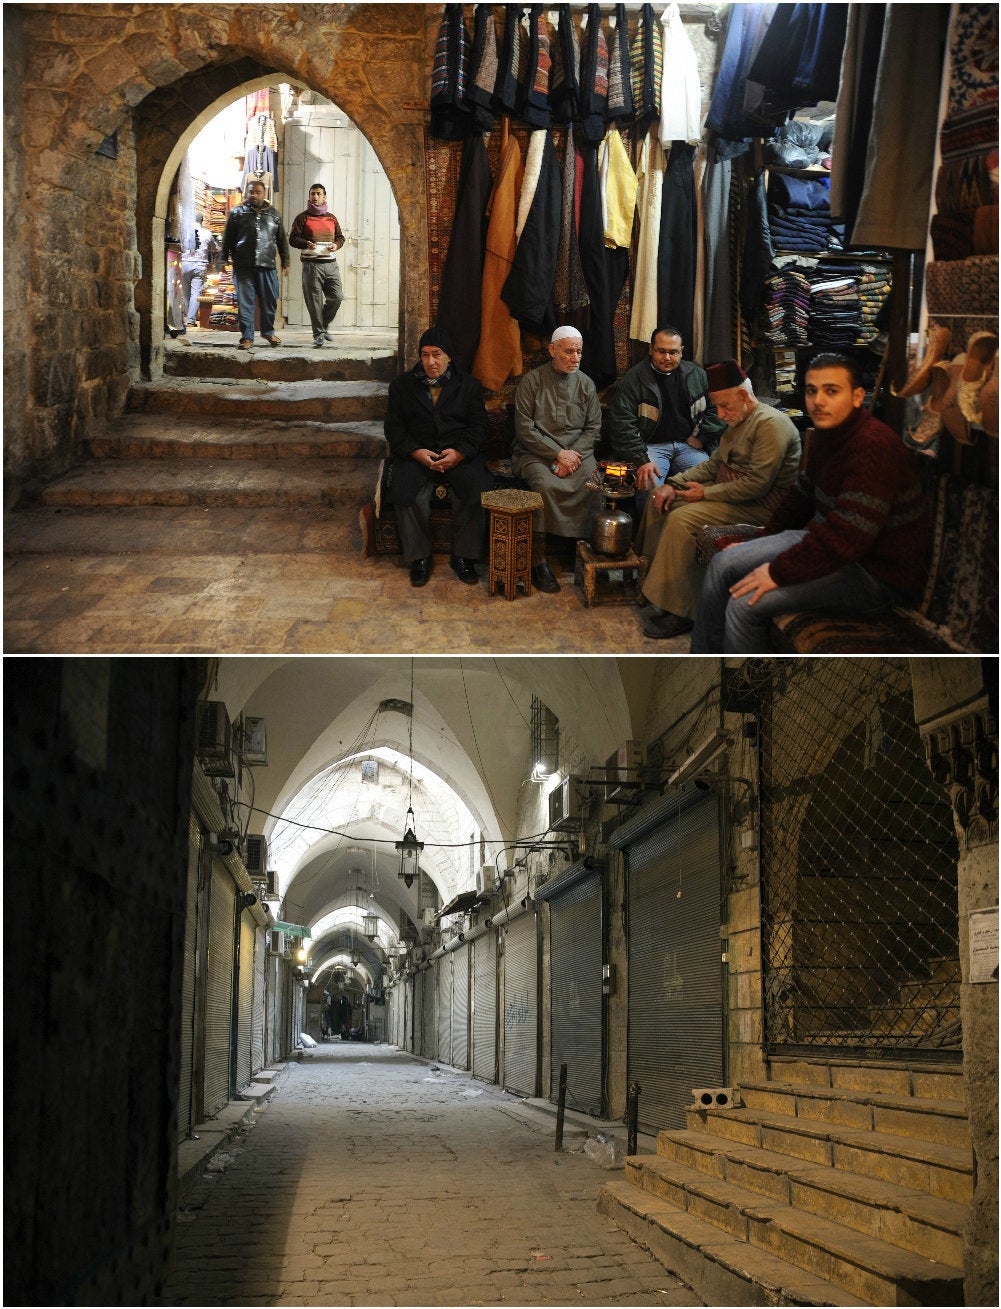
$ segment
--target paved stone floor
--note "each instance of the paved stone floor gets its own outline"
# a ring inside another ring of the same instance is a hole
[[[595,1196],[608,1173],[582,1154],[555,1154],[552,1120],[491,1086],[402,1054],[391,1047],[321,1044],[290,1070],[226,1168],[189,1188],[180,1216],[176,1267],[162,1298],[165,1305],[700,1305],[694,1293],[595,1210]]]

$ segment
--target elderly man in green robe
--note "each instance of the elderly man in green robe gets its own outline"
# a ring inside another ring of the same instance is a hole
[[[567,325],[554,330],[549,346],[550,362],[528,373],[520,382],[515,397],[515,432],[512,464],[514,473],[543,498],[544,508],[536,511],[533,523],[532,585],[541,591],[553,593],[562,589],[546,561],[545,533],[578,539],[586,533],[588,521],[599,494],[585,485],[597,466],[594,453],[601,427],[601,413],[594,382],[579,370],[583,342],[580,332]]]

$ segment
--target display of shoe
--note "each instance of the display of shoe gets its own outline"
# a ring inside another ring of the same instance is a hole
[[[646,612],[641,619],[641,624],[644,634],[652,639],[668,639],[682,635],[692,630],[693,626],[693,620],[668,612],[663,612],[658,618]]]
[[[468,585],[477,585],[479,578],[472,560],[462,557],[452,555],[449,562],[453,570],[460,581]]]
[[[251,348],[253,343],[249,338],[241,338],[238,344],[238,348],[242,350],[246,350]]]
[[[999,435],[998,365],[998,356],[996,351],[981,392],[980,402],[981,406],[981,424],[986,434],[995,438]]]
[[[532,585],[541,592],[548,593],[556,593],[562,590],[561,585],[552,573],[547,561],[532,566],[531,573]]]
[[[964,416],[973,424],[982,425],[981,395],[993,359],[998,349],[998,336],[995,332],[981,331],[972,334],[968,340],[965,363],[957,387],[957,403]]]
[[[276,335],[272,335],[265,338],[270,346],[275,347],[281,344],[281,339]]]
[[[913,374],[909,377],[903,387],[895,389],[891,383],[891,394],[897,397],[906,397],[919,394],[929,386],[931,378],[931,371],[935,363],[946,355],[951,339],[951,330],[945,327],[935,328],[930,337],[928,350]]]
[[[413,587],[422,587],[426,585],[429,579],[431,568],[431,559],[426,557],[413,561],[410,565],[410,582]]]

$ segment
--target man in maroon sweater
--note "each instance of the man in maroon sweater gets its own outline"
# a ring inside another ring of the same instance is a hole
[[[307,209],[296,216],[289,232],[289,244],[301,251],[303,300],[312,326],[315,348],[322,348],[325,342],[335,340],[329,330],[343,299],[342,282],[336,255],[346,241],[338,220],[328,209],[325,188],[318,182],[309,188]]]
[[[864,395],[855,364],[845,355],[826,353],[812,359],[805,377],[806,407],[815,429],[805,465],[758,537],[722,550],[712,561],[704,580],[691,645],[692,653],[767,653],[769,621],[778,614],[813,609],[838,610],[860,614],[914,601],[923,587],[928,565],[930,526],[913,458],[897,434],[863,408]]]

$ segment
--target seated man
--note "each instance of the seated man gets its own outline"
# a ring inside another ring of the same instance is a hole
[[[584,484],[597,467],[594,454],[601,427],[601,413],[594,382],[579,370],[583,338],[577,330],[565,325],[554,330],[549,347],[551,362],[529,372],[520,381],[515,396],[515,429],[512,471],[543,498],[544,508],[536,511],[533,523],[532,582],[540,591],[552,593],[561,589],[546,560],[545,533],[576,538],[585,535],[588,518],[595,505],[597,493]]]
[[[390,383],[384,430],[392,457],[388,501],[396,507],[397,523],[412,586],[424,587],[430,575],[433,551],[430,530],[430,504],[435,485],[441,478],[449,486],[454,502],[452,568],[462,582],[472,585],[479,580],[473,562],[481,556],[484,533],[484,513],[480,501],[481,493],[494,487],[483,456],[489,428],[481,383],[452,363],[452,342],[447,330],[433,326],[419,339],[420,359],[415,367]]]
[[[930,535],[924,500],[912,457],[897,434],[863,408],[864,394],[855,363],[844,355],[823,352],[812,359],[805,376],[806,408],[815,429],[805,466],[764,527],[764,535],[721,551],[712,561],[705,580],[692,639],[693,653],[767,653],[771,617],[796,610],[832,609],[861,614],[913,600],[921,591],[927,570]]]
[[[706,524],[764,523],[795,477],[801,454],[801,440],[792,419],[756,399],[749,379],[734,359],[711,365],[707,370],[709,395],[721,419],[727,424],[719,445],[707,461],[671,478],[650,495],[638,533],[637,550],[651,560],[642,593],[650,605],[640,618],[644,633],[654,639],[672,638],[691,629],[704,573],[696,558],[695,539]]]
[[[717,416],[708,396],[707,372],[698,364],[682,359],[683,340],[677,329],[667,324],[653,332],[648,357],[629,370],[617,384],[610,414],[610,438],[615,458],[637,465],[636,485],[639,492],[663,484],[668,476],[677,475],[707,460],[716,447],[725,425]]]

